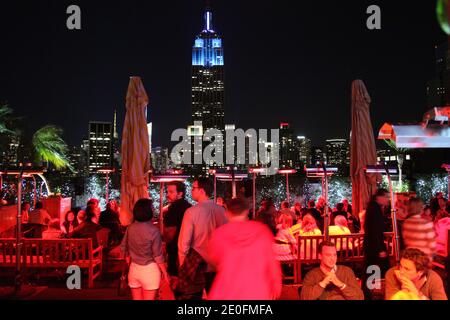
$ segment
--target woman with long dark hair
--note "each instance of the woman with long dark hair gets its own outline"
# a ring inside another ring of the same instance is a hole
[[[139,199],[135,205],[133,211],[134,222],[128,228],[122,241],[121,248],[126,257],[130,259],[130,266],[128,276],[128,283],[131,289],[133,300],[154,300],[160,286],[161,276],[169,281],[162,249],[162,238],[159,229],[154,226],[151,221],[153,217],[153,209],[152,200],[148,199]]]
[[[79,226],[79,224],[75,213],[73,210],[70,210],[65,214],[65,218],[63,223],[62,224],[61,229],[64,234],[68,234],[72,232],[73,232],[73,230]]]

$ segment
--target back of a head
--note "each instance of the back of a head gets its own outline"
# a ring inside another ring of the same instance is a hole
[[[92,198],[88,200],[87,205],[87,206],[91,205],[98,206],[99,202],[99,200],[94,198]]]
[[[348,223],[347,219],[343,216],[341,215],[339,215],[335,217],[334,222],[335,225],[341,227],[348,227]]]
[[[92,222],[92,219],[97,215],[95,214],[96,206],[93,204],[91,204],[87,206],[85,212],[85,217],[86,217],[85,221],[90,222]]]
[[[308,208],[314,208],[315,206],[315,201],[313,200],[309,200],[308,203]]]
[[[293,224],[293,219],[291,215],[287,214],[281,214],[280,218],[279,219],[278,223],[282,225],[283,228],[291,228]]]
[[[310,231],[316,228],[317,228],[317,224],[315,219],[311,214],[307,214],[303,217],[302,224],[302,229],[306,229],[306,230]]]
[[[344,209],[344,204],[342,203],[338,203],[336,206],[337,211],[343,211]]]
[[[248,209],[248,204],[244,199],[240,198],[236,198],[229,200],[226,205],[227,205],[227,212],[232,215],[235,216],[247,215],[248,213],[249,207]]]
[[[387,195],[388,193],[389,195],[389,191],[383,188],[379,188],[381,189],[378,189],[376,193],[374,194],[373,199],[374,200],[379,197],[383,197]]]
[[[283,201],[281,205],[281,209],[289,209],[290,207],[289,202],[285,201]]]
[[[200,177],[195,180],[196,182],[197,180],[198,187],[199,189],[203,189],[207,197],[211,197],[214,191],[213,185],[210,179],[204,177]]]
[[[138,200],[134,206],[133,211],[133,217],[135,221],[140,222],[146,222],[150,221],[153,217],[153,203],[151,199],[144,198],[139,200]]]
[[[39,202],[36,203],[35,209],[40,210],[38,209],[43,209],[43,203],[39,201]]]
[[[424,204],[422,200],[418,198],[411,198],[408,203],[408,216],[413,216],[422,214],[424,208]]]

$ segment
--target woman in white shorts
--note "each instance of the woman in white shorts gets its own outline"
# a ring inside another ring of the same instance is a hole
[[[159,229],[152,224],[153,212],[152,200],[148,199],[140,199],[135,205],[133,211],[134,222],[128,227],[121,245],[121,248],[126,257],[130,257],[130,267],[128,275],[128,283],[131,289],[133,300],[154,300],[159,289],[162,275],[165,281],[169,281],[162,249],[162,239]]]

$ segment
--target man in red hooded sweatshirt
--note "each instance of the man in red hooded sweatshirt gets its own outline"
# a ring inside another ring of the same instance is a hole
[[[218,228],[214,231],[209,244],[209,261],[218,271],[208,296],[208,300],[269,300],[276,299],[281,295],[282,281],[281,267],[276,259],[273,249],[274,237],[267,226],[259,222],[248,220],[248,206],[243,199],[237,198],[228,202],[226,212],[229,223]]]

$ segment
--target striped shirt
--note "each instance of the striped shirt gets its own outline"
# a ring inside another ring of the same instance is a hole
[[[434,224],[430,221],[423,218],[419,215],[415,215],[405,220],[403,224],[403,233],[402,233],[406,249],[407,248],[414,248],[418,249],[422,251],[430,256],[435,252],[436,248],[436,234],[434,228]]]

